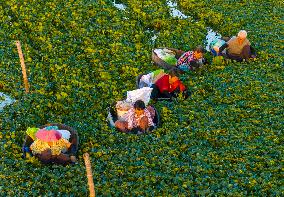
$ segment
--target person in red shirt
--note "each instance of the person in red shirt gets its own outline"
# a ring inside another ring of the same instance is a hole
[[[170,72],[159,79],[151,86],[153,89],[151,95],[151,99],[155,100],[158,98],[167,98],[171,99],[181,92],[185,93],[186,92],[186,88],[185,86],[180,80],[177,76],[177,74],[175,70],[173,68]]]

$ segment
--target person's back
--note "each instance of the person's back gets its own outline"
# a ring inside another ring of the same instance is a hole
[[[157,82],[150,87],[154,89],[152,89],[151,98],[155,100],[158,98],[165,98],[172,99],[172,97],[175,97],[177,93],[183,92],[187,89],[186,88],[179,78],[177,77],[177,73],[175,69],[171,69],[169,73],[165,75],[158,80],[156,81]]]
[[[195,70],[193,69],[196,67],[198,67],[198,63],[199,65],[201,61],[202,63],[204,59],[203,57],[204,53],[204,50],[202,46],[198,46],[193,50],[195,51],[188,51],[183,54],[178,60],[176,66],[178,68],[183,71]]]
[[[250,43],[248,39],[246,38],[242,39],[244,40],[240,42],[238,38],[235,36],[231,38],[227,43],[228,45],[227,50],[229,54],[234,55],[239,55],[241,54],[243,49],[246,45],[250,46]]]
[[[167,74],[163,76],[158,80],[157,80],[155,84],[158,88],[160,92],[169,91],[170,84],[169,83],[169,77],[171,77]]]
[[[166,74],[158,80],[155,84],[158,88],[161,93],[165,92],[165,91],[170,93],[176,90],[177,89],[179,89],[179,91],[184,91],[186,89],[185,87],[177,76],[171,76],[170,74]]]

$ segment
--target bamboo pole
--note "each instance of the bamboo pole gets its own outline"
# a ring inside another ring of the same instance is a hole
[[[95,197],[95,191],[93,179],[92,173],[90,160],[89,155],[88,153],[84,153],[83,156],[85,163],[87,175],[89,188],[90,192],[90,197]]]
[[[19,56],[22,70],[23,79],[26,93],[29,93],[29,85],[27,77],[25,63],[24,64],[24,59],[21,47],[20,40],[19,42],[17,39],[16,44],[18,51]]]

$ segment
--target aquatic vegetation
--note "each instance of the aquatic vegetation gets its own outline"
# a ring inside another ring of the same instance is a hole
[[[87,181],[82,154],[86,152],[90,154],[97,196],[200,196],[245,196],[249,195],[282,196],[283,192],[281,181],[283,146],[283,49],[281,41],[281,29],[278,25],[283,17],[283,3],[279,0],[257,1],[208,1],[177,0],[175,8],[190,18],[173,17],[171,8],[166,1],[134,0],[116,0],[115,4],[124,4],[123,9],[118,9],[111,0],[100,0],[32,1],[20,3],[16,0],[9,0],[0,2],[0,91],[8,94],[18,101],[5,107],[0,114],[0,193],[5,196],[84,196],[88,194]],[[207,34],[207,26],[224,36],[234,35],[241,29],[248,30],[250,39],[258,52],[258,59],[247,63],[225,62],[211,59],[209,54],[210,64],[200,71],[183,74],[181,78],[193,94],[186,100],[180,99],[176,102],[161,101],[154,104],[161,114],[161,127],[151,134],[138,136],[119,133],[109,127],[107,120],[107,107],[115,101],[125,97],[126,91],[135,89],[135,77],[141,73],[145,73],[159,68],[151,63],[151,49],[159,47],[170,47],[188,50],[204,42]],[[77,130],[80,136],[79,163],[73,166],[43,166],[35,158],[21,159],[21,146],[24,139],[25,131],[28,127],[42,125],[49,122],[57,122],[69,125]],[[21,70],[14,41],[18,38],[21,42],[28,72],[31,94],[25,94],[21,76]]]

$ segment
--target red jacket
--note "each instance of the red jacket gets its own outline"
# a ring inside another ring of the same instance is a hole
[[[179,91],[184,91],[186,88],[179,79],[175,81],[171,84],[169,82],[169,75],[167,75],[169,74],[165,75],[158,80],[157,80],[155,84],[159,89],[161,93],[165,91],[169,92],[170,93],[177,89],[178,88],[181,90]]]

